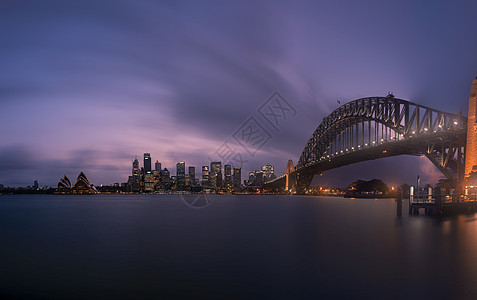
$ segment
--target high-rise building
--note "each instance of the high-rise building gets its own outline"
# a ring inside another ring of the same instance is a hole
[[[239,167],[234,167],[233,179],[233,183],[234,187],[240,187],[241,183],[241,168]]]
[[[195,185],[196,184],[195,181],[195,167],[191,166],[188,169],[188,174],[190,178],[190,183],[191,185]]]
[[[139,173],[139,162],[137,158],[137,156],[133,162],[132,174],[133,176],[137,175],[138,177]]]
[[[209,166],[202,166],[202,185],[205,186],[209,186],[210,184],[210,171]]]
[[[152,171],[152,170],[151,163],[152,165],[151,160],[150,153],[144,153],[144,172],[147,173]]]
[[[140,175],[139,162],[137,158],[138,157],[136,157],[132,165],[132,175],[130,185],[130,191],[135,192],[139,192],[140,190]]]
[[[185,162],[178,162],[176,166],[176,170],[177,190],[181,190],[181,191],[185,189]]]
[[[160,188],[163,189],[169,189],[171,185],[171,182],[170,173],[167,168],[164,168],[161,172],[160,184]]]
[[[276,177],[274,173],[274,167],[268,163],[260,168],[263,174],[263,181],[266,182],[275,179]]]
[[[146,193],[153,192],[155,189],[154,176],[152,172],[150,171],[144,174],[144,192],[148,192]]]
[[[161,163],[156,160],[155,165],[155,171],[161,171],[162,169]]]
[[[231,165],[224,165],[224,186],[227,187],[231,187],[232,185],[232,169]]]
[[[211,162],[210,167],[210,185],[215,188],[219,188],[222,187],[222,177],[221,166],[221,162]]]
[[[39,189],[39,185],[37,180],[34,180],[33,188],[36,190],[38,190]]]
[[[154,189],[156,190],[160,189],[161,172],[161,170],[155,170],[152,172],[154,179]]]

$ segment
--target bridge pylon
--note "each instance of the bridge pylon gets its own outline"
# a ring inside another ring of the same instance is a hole
[[[292,160],[288,160],[286,170],[286,176],[285,191],[288,192],[292,193],[296,193],[296,185],[297,187],[296,175],[294,172],[295,169],[293,165],[293,161]]]
[[[472,84],[471,93],[469,99],[468,115],[467,132],[466,150],[465,159],[465,176],[466,178],[470,176],[471,172],[477,172],[477,115],[477,77]]]

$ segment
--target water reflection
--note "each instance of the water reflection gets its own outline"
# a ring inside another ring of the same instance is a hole
[[[464,215],[450,218],[436,218],[425,216],[409,216],[405,201],[402,217],[396,217],[395,199],[348,199],[332,197],[246,196],[217,196],[212,205],[200,210],[187,208],[179,195],[132,195],[128,196],[0,196],[0,252],[2,271],[0,275],[0,295],[25,297],[36,296],[53,299],[74,298],[166,298],[251,299],[328,298],[445,299],[477,297],[477,228],[476,215]]]

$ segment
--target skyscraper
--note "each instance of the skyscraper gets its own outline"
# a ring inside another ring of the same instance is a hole
[[[190,183],[191,185],[195,185],[196,184],[195,181],[195,167],[191,166],[188,169],[188,174],[190,178]]]
[[[222,177],[221,166],[221,162],[211,162],[210,167],[210,177],[209,182],[210,180],[210,185],[215,188],[219,188],[222,187]]]
[[[144,153],[144,172],[147,173],[152,171],[151,162],[151,160],[150,153]]]
[[[227,187],[231,187],[232,185],[232,174],[231,169],[232,171],[231,165],[224,165],[224,186]]]
[[[160,188],[163,189],[169,189],[171,184],[170,173],[167,168],[165,168],[161,171],[160,184]]]
[[[210,184],[210,171],[209,166],[202,166],[202,185],[205,186],[209,186]]]
[[[137,156],[133,162],[132,175],[135,176],[135,175],[138,176],[139,174],[139,162],[137,158]]]
[[[178,162],[176,166],[176,174],[177,186],[177,190],[181,190],[181,191],[185,189],[185,162]]]
[[[133,162],[132,169],[131,187],[131,191],[134,192],[139,192],[140,190],[140,175],[139,162],[137,158],[137,156]]]
[[[241,168],[239,167],[234,167],[233,179],[233,183],[234,187],[240,187],[241,183]]]
[[[275,179],[276,177],[274,173],[274,167],[268,163],[260,168],[263,174],[263,178],[264,182],[266,182]]]
[[[161,163],[156,160],[155,165],[155,171],[161,171],[162,169]]]

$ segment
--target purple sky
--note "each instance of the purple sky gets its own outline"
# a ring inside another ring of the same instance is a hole
[[[186,161],[186,166],[209,165],[209,157],[226,141],[246,159],[243,174],[268,162],[274,165],[278,174],[283,175],[288,158],[297,161],[308,139],[324,117],[337,107],[337,97],[343,103],[360,97],[383,96],[392,91],[397,97],[453,113],[466,112],[471,83],[477,74],[477,1],[471,1],[244,1],[161,1],[23,1],[2,0],[0,4],[0,101],[2,116],[0,120],[0,182],[8,186],[26,186],[38,179],[41,185],[55,186],[64,173],[74,180],[82,170],[95,185],[127,181],[133,158],[149,151],[154,161],[158,160],[174,174],[176,161]],[[424,157],[396,157],[353,165],[325,173],[320,180],[345,185],[357,179],[381,178],[390,184],[411,183],[419,173],[427,183],[442,176]],[[252,157],[236,143],[232,135],[252,115],[262,122],[273,138]],[[258,117],[257,108],[278,90],[297,111],[296,118],[282,123],[277,132]]]

